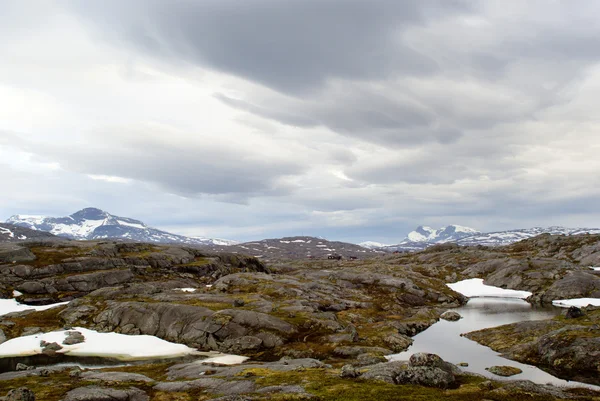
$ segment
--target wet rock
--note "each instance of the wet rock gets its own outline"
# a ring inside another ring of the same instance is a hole
[[[361,375],[360,371],[358,369],[351,365],[344,365],[342,368],[339,376],[342,378],[355,378]]]
[[[457,321],[461,319],[462,317],[460,314],[454,311],[446,311],[439,317],[442,319],[449,321]]]
[[[516,375],[522,373],[522,370],[518,368],[510,366],[493,366],[485,369],[488,371],[494,374],[499,376],[508,377]]]
[[[565,316],[568,319],[573,319],[581,317],[585,315],[583,311],[579,308],[574,306],[572,306],[567,309]]]
[[[5,398],[5,401],[35,401],[35,395],[32,391],[25,387],[16,389],[10,390]]]
[[[131,387],[127,389],[117,389],[95,386],[89,386],[85,387],[81,387],[70,391],[64,396],[64,401],[149,401],[150,399],[147,394],[143,391],[134,387]]]
[[[81,332],[77,331],[69,331],[68,333],[67,331],[67,336],[63,342],[61,343],[64,345],[72,345],[81,343],[85,341],[85,338]]]

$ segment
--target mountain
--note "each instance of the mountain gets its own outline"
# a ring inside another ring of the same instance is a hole
[[[238,243],[234,241],[199,237],[188,237],[167,232],[149,227],[142,222],[131,218],[116,216],[96,208],[86,208],[66,217],[55,218],[51,217],[24,215],[16,215],[9,218],[6,223],[33,230],[44,231],[62,237],[79,240],[112,239],[119,239],[155,243],[173,243],[191,245],[228,245]]]
[[[456,243],[460,245],[471,246],[481,245],[488,246],[501,246],[506,245],[546,233],[557,235],[600,234],[600,229],[590,228],[567,228],[558,226],[544,227],[537,227],[525,229],[520,229],[483,233],[471,228],[455,225],[451,225],[436,230],[426,226],[420,226],[414,231],[408,234],[407,237],[398,244],[377,248],[388,252],[399,251],[415,251],[422,250],[433,245],[445,243]]]
[[[360,246],[369,249],[377,249],[386,247],[390,245],[388,245],[373,241],[368,241],[357,244]]]
[[[264,260],[273,259],[301,259],[312,258],[321,259],[326,258],[330,255],[338,255],[346,259],[351,257],[356,258],[362,258],[371,257],[382,254],[382,251],[371,250],[361,246],[354,244],[336,241],[330,241],[323,238],[304,236],[296,236],[294,237],[287,237],[248,242],[225,247],[213,246],[211,250],[218,251],[224,251],[255,256]]]
[[[6,224],[0,223],[0,243],[7,242],[16,242],[28,240],[54,239],[58,237],[46,232],[37,231],[27,228],[14,225],[10,224]]]

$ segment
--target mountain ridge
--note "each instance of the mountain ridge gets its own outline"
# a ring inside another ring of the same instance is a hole
[[[237,241],[199,237],[189,237],[171,233],[148,226],[140,220],[113,215],[101,209],[90,207],[79,210],[69,216],[61,217],[53,217],[17,214],[7,219],[5,223],[38,231],[48,232],[60,237],[78,240],[119,239],[153,243],[197,245],[235,245]]]

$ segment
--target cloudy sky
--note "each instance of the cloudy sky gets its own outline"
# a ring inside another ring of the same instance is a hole
[[[600,116],[597,111],[600,92],[600,2],[557,0],[521,1],[399,0],[2,0],[0,10],[0,220],[17,213],[62,216],[91,205],[174,232],[245,240],[301,234],[351,241],[376,240],[393,244],[419,224],[437,226],[460,224],[487,231],[538,225],[600,226]]]

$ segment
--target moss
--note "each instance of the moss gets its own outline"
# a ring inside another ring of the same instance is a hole
[[[91,248],[77,247],[69,247],[65,246],[51,247],[35,246],[28,249],[36,256],[35,260],[27,262],[20,262],[23,264],[32,265],[30,266],[39,267],[62,263],[69,259],[76,257],[84,256],[90,252]]]
[[[57,330],[63,327],[63,320],[57,315],[67,307],[65,306],[61,306],[41,311],[32,312],[20,317],[15,317],[6,319],[16,324],[9,326],[2,326],[2,330],[4,331],[8,338],[12,338],[19,337],[26,327],[40,327],[45,332]]]

